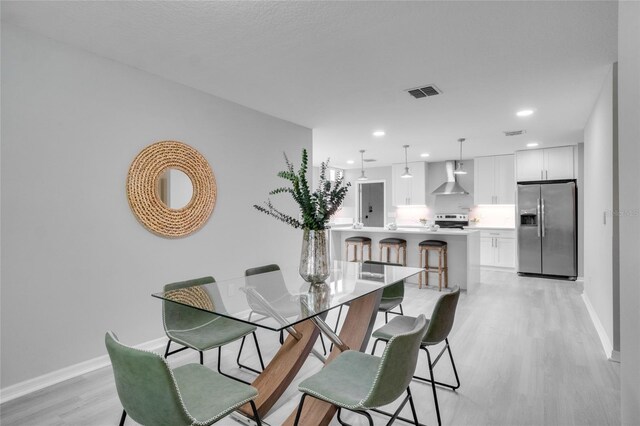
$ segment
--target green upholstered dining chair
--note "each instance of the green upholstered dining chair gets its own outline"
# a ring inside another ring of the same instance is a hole
[[[396,411],[391,417],[390,424],[399,416],[400,412],[408,401],[411,407],[414,423],[419,425],[411,392],[409,387],[416,365],[420,346],[428,324],[425,316],[419,315],[405,332],[394,336],[390,339],[381,358],[360,352],[350,350],[343,352],[316,374],[302,381],[298,389],[303,393],[298,408],[294,425],[299,423],[305,397],[310,396],[328,402],[338,407],[338,420],[342,425],[341,410],[345,409],[356,412],[366,417],[372,426],[374,421],[367,410],[372,410],[386,414],[377,408],[392,403],[406,391],[406,395]]]
[[[265,369],[258,341],[255,333],[256,327],[252,325],[203,311],[214,309],[218,312],[225,312],[223,303],[216,286],[205,287],[193,287],[216,282],[213,277],[203,277],[195,279],[164,285],[164,294],[171,294],[172,299],[185,302],[200,309],[165,300],[162,303],[163,323],[166,334],[169,340],[165,352],[165,358],[188,348],[198,351],[200,356],[200,365],[204,360],[204,351],[217,348],[218,352],[217,372],[233,379],[248,383],[222,372],[221,367],[222,346],[241,339],[243,346],[245,337],[251,334],[254,340],[261,368]],[[259,370],[240,364],[239,355],[237,360],[238,366],[260,374]],[[184,346],[170,352],[172,341]]]
[[[461,386],[448,339],[449,334],[453,326],[457,304],[461,290],[457,287],[450,292],[440,296],[436,303],[431,317],[428,321],[428,328],[419,348],[426,352],[429,370],[430,378],[415,376],[413,378],[431,383],[438,422],[440,426],[441,420],[437,396],[436,385],[455,390]],[[393,337],[399,333],[403,333],[412,328],[415,318],[410,316],[398,316],[374,332],[371,336],[376,339],[372,351],[372,356],[379,341],[390,342]],[[448,351],[456,381],[455,385],[435,381],[433,369],[445,351]],[[445,345],[433,361],[428,347],[439,344],[445,341]]]
[[[261,295],[271,306],[276,311],[282,316],[286,318],[299,316],[301,314],[300,305],[297,300],[298,296],[292,295],[289,291],[287,287],[279,265],[275,264],[261,266],[252,268],[245,270],[245,278],[246,286],[253,289]],[[266,318],[270,317],[269,312],[259,303],[254,299],[247,295],[247,301],[251,309],[249,316],[249,322],[253,315],[260,315]],[[269,285],[265,285],[265,276],[259,277],[260,274],[265,274],[272,273],[269,277],[270,280]],[[326,346],[321,333],[320,335],[321,342],[325,356],[326,354]],[[284,336],[283,331],[280,331],[280,344],[284,344]]]
[[[255,388],[227,378],[200,364],[188,364],[172,370],[161,356],[155,353],[134,348],[121,344],[113,332],[106,332],[105,342],[112,365],[118,395],[124,409],[120,421],[120,426],[124,424],[127,415],[142,425],[211,425],[247,403],[251,405],[256,423],[261,424],[253,399],[259,394]]]
[[[378,312],[384,312],[385,316],[385,323],[388,323],[388,314],[404,315],[403,310],[402,303],[404,299],[405,285],[405,281],[403,279],[384,288]],[[402,266],[401,264],[375,261],[365,261],[363,264],[397,266]],[[334,333],[336,333],[339,325],[343,307],[343,305],[340,305],[336,322],[334,329]],[[392,311],[397,307],[399,312]]]

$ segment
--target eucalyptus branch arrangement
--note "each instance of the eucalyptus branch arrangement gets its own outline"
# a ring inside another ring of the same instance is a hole
[[[276,175],[292,183],[290,187],[281,187],[270,191],[269,195],[289,193],[300,207],[300,218],[295,218],[280,211],[274,207],[269,198],[263,205],[254,205],[254,208],[283,222],[298,229],[319,230],[324,230],[330,217],[336,212],[344,200],[351,183],[344,184],[344,176],[339,176],[333,183],[326,178],[329,160],[321,163],[318,188],[312,193],[307,179],[308,161],[307,149],[303,149],[300,169],[296,172],[293,165],[285,154],[285,159],[287,170],[280,172]]]

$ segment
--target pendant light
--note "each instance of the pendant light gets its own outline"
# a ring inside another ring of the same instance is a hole
[[[405,170],[403,174],[402,173],[401,178],[411,178],[413,177],[409,171],[407,159],[407,147],[408,149],[409,145],[403,145],[403,147],[405,151]]]
[[[364,167],[364,154],[365,150],[361,150],[359,151],[361,154],[361,175],[357,180],[361,181],[365,181],[368,180],[368,179],[365,174]]]
[[[454,173],[455,174],[463,175],[468,173],[463,169],[462,154],[462,143],[466,140],[463,138],[457,139],[460,144],[460,159]]]

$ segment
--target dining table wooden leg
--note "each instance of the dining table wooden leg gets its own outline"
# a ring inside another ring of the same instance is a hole
[[[368,295],[355,300],[350,303],[349,309],[343,326],[340,331],[339,337],[351,350],[365,351],[375,322],[382,294],[382,288]],[[304,405],[300,417],[299,425],[316,426],[325,426],[329,424],[336,413],[337,409],[334,405],[328,403],[317,399],[311,398]],[[327,365],[342,352],[336,345],[327,359]],[[293,426],[297,409],[294,410],[283,424],[289,426]],[[260,387],[257,391],[261,392]]]

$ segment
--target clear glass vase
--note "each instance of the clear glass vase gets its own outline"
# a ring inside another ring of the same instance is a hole
[[[306,281],[313,284],[318,283],[322,283],[330,276],[329,267],[328,242],[328,230],[312,230],[304,229],[299,271],[301,277]]]

